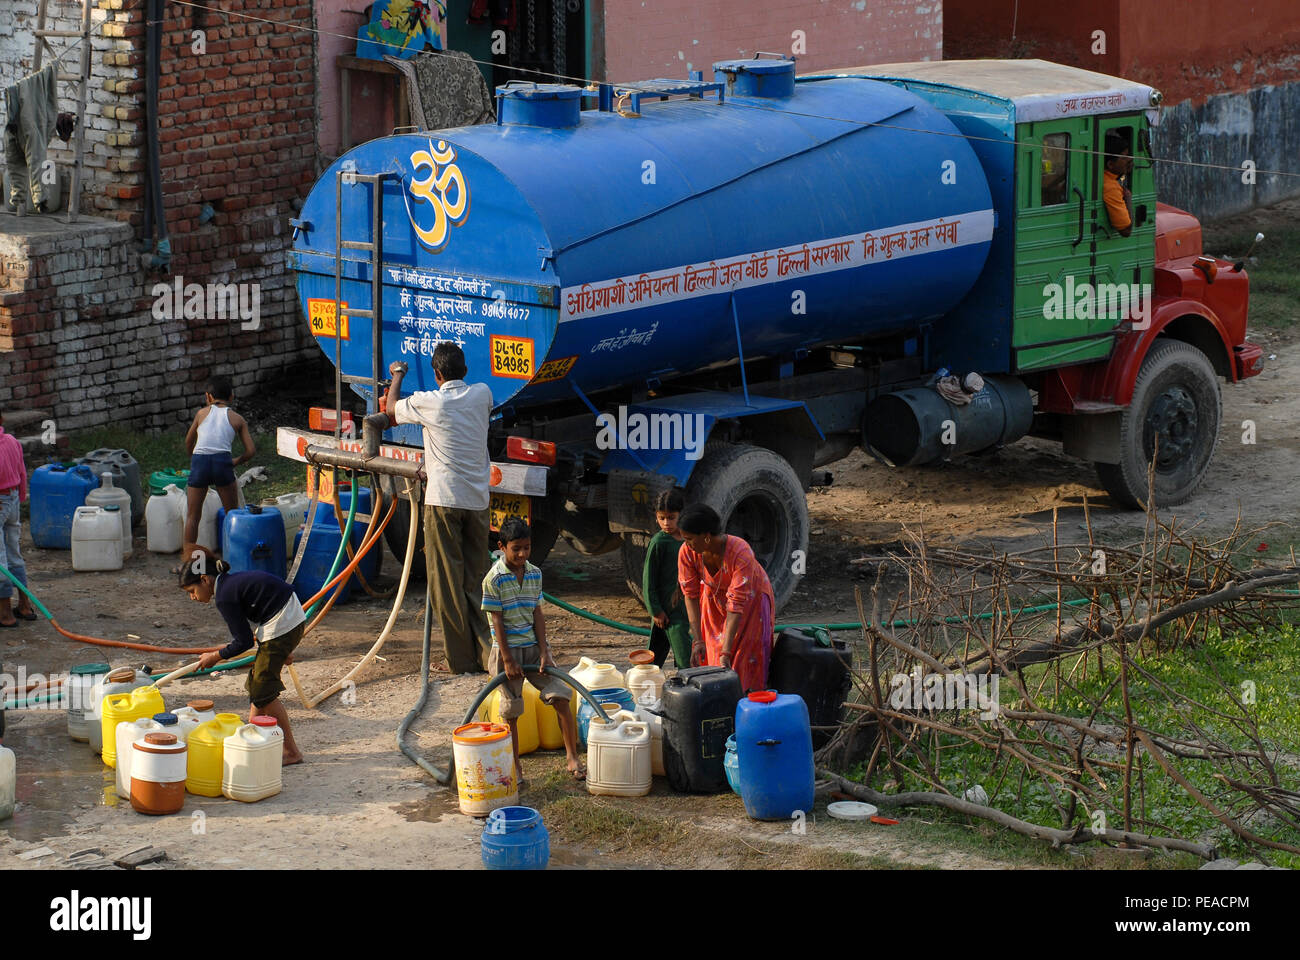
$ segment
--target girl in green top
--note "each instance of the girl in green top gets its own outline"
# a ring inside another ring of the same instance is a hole
[[[656,625],[666,632],[677,669],[691,667],[691,643],[689,621],[678,582],[678,552],[683,540],[677,528],[677,519],[685,504],[683,494],[675,488],[661,493],[656,504],[656,517],[660,530],[651,540],[647,548],[643,577],[643,595],[646,606]],[[656,650],[655,665],[663,666],[667,650]]]

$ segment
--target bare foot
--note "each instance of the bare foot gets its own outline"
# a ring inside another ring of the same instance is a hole
[[[282,761],[282,766],[286,766],[298,764],[304,762],[304,756],[300,752],[292,755],[285,754]]]

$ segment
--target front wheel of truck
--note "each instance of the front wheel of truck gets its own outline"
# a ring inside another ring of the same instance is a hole
[[[1222,407],[1219,381],[1210,361],[1201,350],[1181,341],[1160,338],[1150,348],[1137,377],[1131,403],[1118,420],[1120,462],[1095,464],[1102,485],[1120,504],[1141,510],[1149,497],[1148,470],[1154,458],[1154,475],[1151,490],[1157,508],[1180,504],[1191,496],[1207,472],[1218,433]]]

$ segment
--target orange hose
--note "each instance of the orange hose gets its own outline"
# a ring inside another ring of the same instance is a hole
[[[388,590],[381,593],[370,586],[365,577],[362,570],[358,567],[355,574],[363,590],[370,596],[375,598],[384,599],[392,595],[396,588],[396,583]],[[336,483],[332,488],[332,503],[336,520],[341,530],[344,526],[344,521],[339,494],[339,489]],[[373,510],[371,525],[373,526],[373,514],[377,514],[382,511],[384,496],[380,485],[377,481],[371,488],[374,493],[375,504]],[[353,557],[356,550],[349,541],[345,546],[349,558]],[[351,495],[355,495],[355,487]]]
[[[331,580],[321,588],[318,592],[303,604],[304,610],[309,609],[352,571],[374,543],[374,538],[370,535],[369,527],[359,551],[359,555],[355,558]],[[372,525],[374,521],[372,516]]]
[[[170,654],[201,654],[220,650],[221,646],[196,648],[192,647],[162,647],[125,641],[117,641],[77,634],[63,629],[52,616],[49,622],[59,633],[70,639],[99,646],[122,648],[151,653]]]
[[[69,639],[102,647],[126,649],[147,653],[193,655],[219,651],[223,646],[199,647],[164,647],[146,644],[112,640],[74,633],[61,627],[55,618],[50,617],[49,621],[56,631]],[[307,610],[353,571],[373,546],[395,512],[397,498],[394,499],[378,530],[368,530],[362,544],[357,550],[357,555],[339,574],[303,605]],[[333,604],[336,594],[305,630],[309,630],[316,625]]]
[[[345,578],[350,571],[354,570],[369,550],[378,541],[380,536],[394,515],[398,500],[395,496],[382,522],[377,529],[367,532],[366,538],[358,549],[357,556],[352,559],[348,566],[304,606],[308,609],[336,583]],[[304,634],[311,631],[332,607],[343,591],[338,591],[328,599],[322,609],[304,630]]]

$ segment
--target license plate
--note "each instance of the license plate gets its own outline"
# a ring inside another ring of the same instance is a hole
[[[516,516],[531,524],[531,499],[528,495],[514,494],[493,493],[490,496],[490,529],[497,532],[505,520],[511,516]]]

